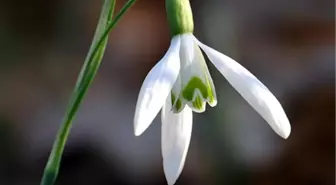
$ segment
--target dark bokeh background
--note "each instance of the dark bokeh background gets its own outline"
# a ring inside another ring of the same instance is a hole
[[[334,0],[191,0],[195,22],[195,35],[206,44],[236,59],[266,84],[284,106],[292,125],[292,134],[286,141],[277,136],[266,123],[236,92],[209,62],[209,66],[217,89],[218,105],[202,114],[195,114],[192,140],[184,170],[177,184],[206,185],[222,185],[226,184],[245,185],[334,185],[335,165],[335,33]],[[28,0],[0,0],[0,185],[38,185],[50,150],[78,73],[88,50],[94,32],[102,1],[86,0]],[[160,126],[159,119],[140,137],[133,136],[133,117],[137,95],[144,77],[154,64],[163,56],[169,45],[169,37],[163,0],[139,0],[113,31],[102,66],[78,114],[65,151],[60,175],[57,184],[102,185],[165,184],[160,149]],[[118,0],[117,4],[119,9],[124,1]]]

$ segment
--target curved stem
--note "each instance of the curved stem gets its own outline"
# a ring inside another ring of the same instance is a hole
[[[70,100],[63,120],[58,132],[51,152],[41,180],[41,185],[53,185],[56,180],[58,174],[63,151],[72,126],[72,122],[87,91],[95,76],[97,72],[104,54],[105,49],[108,39],[108,34],[115,26],[130,7],[134,4],[136,0],[129,0],[120,11],[112,21],[112,17],[114,10],[115,4],[115,0],[105,0],[102,11],[93,41],[84,64],[79,75],[73,92]]]

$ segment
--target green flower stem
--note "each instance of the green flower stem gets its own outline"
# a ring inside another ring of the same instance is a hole
[[[112,18],[115,6],[115,0],[105,0],[95,34],[94,38],[84,64],[82,68],[78,78],[70,100],[68,105],[66,111],[64,118],[58,132],[51,152],[41,181],[41,185],[53,185],[56,180],[59,170],[62,154],[68,137],[72,126],[72,122],[87,91],[95,76],[97,72],[104,54],[105,48],[107,44],[108,39],[108,35],[110,32],[120,20],[129,8],[134,4],[136,0],[129,0],[120,11],[112,21]]]
[[[194,29],[194,25],[193,16],[189,0],[165,0],[166,9],[167,17],[171,34],[173,36],[186,33],[193,33]]]

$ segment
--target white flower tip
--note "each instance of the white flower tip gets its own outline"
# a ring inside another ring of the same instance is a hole
[[[144,131],[136,128],[134,130],[134,135],[136,136],[140,136]]]
[[[170,177],[166,176],[167,184],[170,185],[174,185],[177,179],[176,177]]]
[[[283,111],[278,111],[276,112],[281,113],[277,115],[279,116],[273,119],[268,121],[269,124],[274,131],[280,136],[285,139],[287,139],[289,136],[291,132],[291,126],[289,121],[287,117]]]
[[[177,179],[177,177],[175,178],[170,178],[166,177],[167,181],[167,184],[170,185],[174,185]]]
[[[182,166],[180,165],[179,169],[176,169],[176,166],[172,168],[168,167],[172,165],[173,164],[168,164],[165,160],[164,162],[164,172],[167,182],[168,185],[174,185],[179,177],[183,167],[183,164]]]
[[[280,128],[278,129],[277,134],[281,136],[282,138],[287,139],[289,136],[291,132],[291,126],[288,120],[284,121],[284,123],[282,123]]]
[[[151,122],[152,121],[144,119],[144,117],[140,115],[136,114],[135,118],[134,119],[134,134],[135,136],[139,136],[147,129]]]

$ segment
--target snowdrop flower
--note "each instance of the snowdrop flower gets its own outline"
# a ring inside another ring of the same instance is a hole
[[[245,100],[263,117],[277,134],[284,138],[289,136],[291,128],[287,117],[281,105],[271,92],[252,74],[248,70],[232,59],[200,42],[193,34],[193,20],[189,0],[166,0],[166,6],[168,19],[173,37],[172,38],[169,49],[162,59],[156,64],[148,74],[144,81],[139,94],[134,118],[135,134],[137,136],[141,135],[148,127],[161,109],[162,133],[162,151],[164,172],[168,183],[171,185],[175,183],[181,172],[185,162],[186,156],[190,141],[192,129],[192,111],[200,113],[205,111],[207,102],[212,108],[216,105],[217,101],[214,84],[208,70],[206,62],[200,49],[202,49],[212,63]]]

